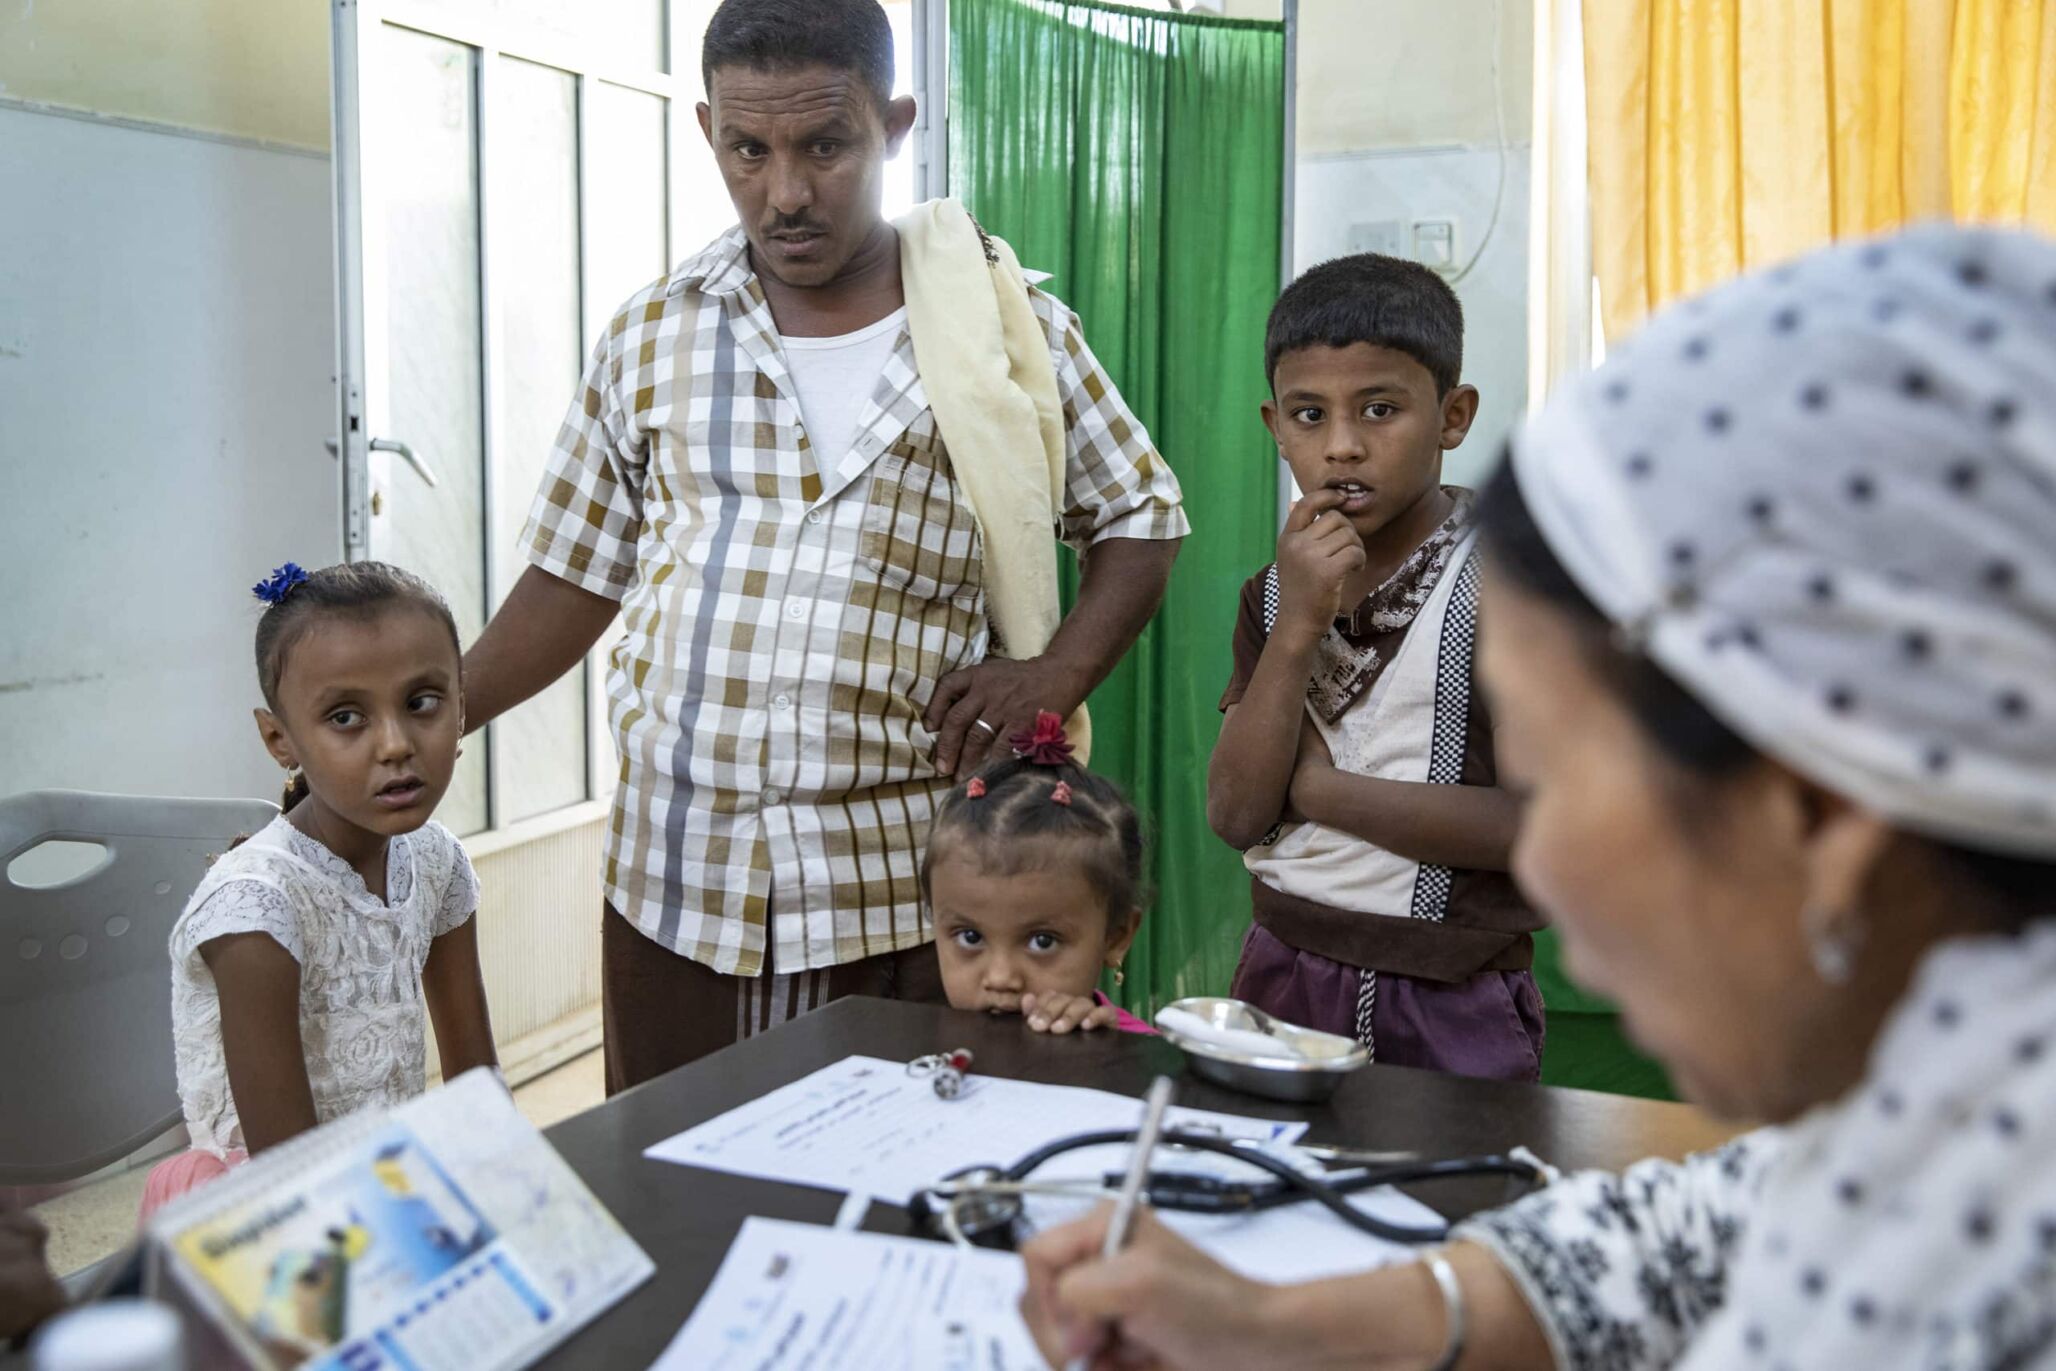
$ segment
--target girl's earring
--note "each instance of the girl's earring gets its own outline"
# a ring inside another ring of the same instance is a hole
[[[1117,964],[1113,970],[1113,979],[1117,987],[1121,986],[1125,984],[1125,970]]]

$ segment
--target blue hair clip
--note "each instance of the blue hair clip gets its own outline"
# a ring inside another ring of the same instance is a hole
[[[253,594],[269,605],[276,605],[283,601],[295,587],[309,579],[309,574],[296,563],[288,561],[276,569],[268,576],[253,587]]]

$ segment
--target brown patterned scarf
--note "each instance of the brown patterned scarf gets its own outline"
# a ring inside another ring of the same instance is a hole
[[[1433,593],[1471,520],[1475,500],[1470,489],[1444,486],[1454,505],[1449,516],[1387,579],[1348,615],[1350,634],[1387,634],[1407,628]],[[1314,673],[1308,688],[1309,702],[1325,723],[1334,723],[1375,681],[1386,662],[1374,646],[1355,647],[1338,627],[1331,626],[1317,647]]]

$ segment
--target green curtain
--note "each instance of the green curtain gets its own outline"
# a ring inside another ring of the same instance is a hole
[[[1087,340],[1180,478],[1192,526],[1161,612],[1114,675],[1094,694],[1094,769],[1123,784],[1151,827],[1153,901],[1115,998],[1142,1015],[1181,995],[1225,993],[1249,914],[1248,884],[1238,856],[1212,835],[1204,816],[1206,766],[1219,731],[1218,698],[1229,673],[1231,636],[1241,583],[1272,558],[1277,530],[1276,455],[1261,426],[1263,329],[1278,288],[1284,148],[1284,37],[1282,24],[1175,15],[1061,0],[950,0],[949,162],[952,187],[988,230],[1010,241],[1024,267],[1053,273],[1049,288],[1080,314]]]
[[[1677,1094],[1663,1067],[1637,1050],[1624,1034],[1617,1009],[1610,1002],[1590,994],[1570,981],[1562,970],[1559,936],[1547,928],[1536,935],[1533,974],[1546,1006],[1547,1032],[1541,1079],[1545,1085],[1573,1087],[1665,1100],[1676,1100]]]

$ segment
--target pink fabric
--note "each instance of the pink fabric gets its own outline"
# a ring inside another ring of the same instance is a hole
[[[163,1206],[204,1185],[247,1161],[249,1155],[241,1149],[230,1150],[226,1160],[204,1151],[188,1149],[155,1165],[148,1174],[139,1212],[139,1225],[147,1222]]]
[[[1113,1008],[1116,1016],[1114,1025],[1118,1031],[1156,1036],[1156,1031],[1153,1026],[1112,1003],[1104,993],[1096,990],[1093,995],[1099,1004]]]

